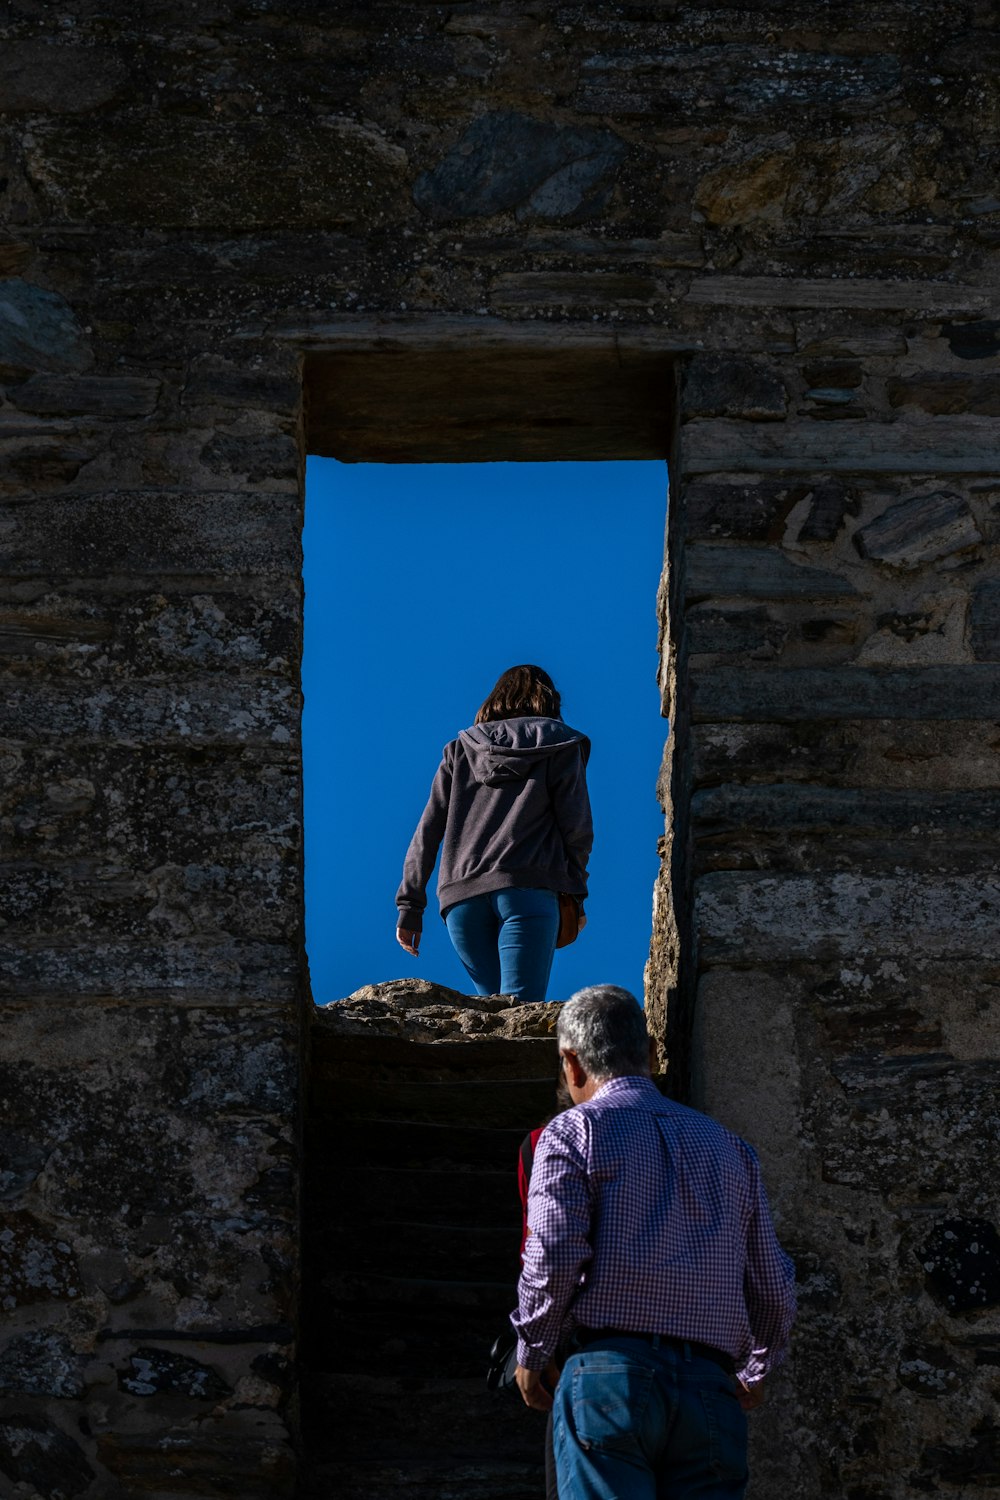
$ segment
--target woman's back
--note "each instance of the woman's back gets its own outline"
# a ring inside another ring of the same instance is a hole
[[[544,996],[559,923],[558,894],[585,898],[592,829],[586,774],[591,742],[561,720],[559,697],[546,673],[535,667],[519,667],[504,674],[472,725],[446,745],[427,803],[408,850],[397,896],[399,943],[417,956],[428,882],[440,851],[437,894],[455,948],[480,993],[495,993],[502,982]],[[536,972],[524,979],[520,960],[526,951]]]

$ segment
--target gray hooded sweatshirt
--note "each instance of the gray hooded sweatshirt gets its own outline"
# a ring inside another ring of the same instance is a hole
[[[575,895],[582,901],[587,892],[587,863],[592,844],[592,821],[585,773],[591,741],[558,719],[532,716],[492,721],[468,728],[446,746],[426,806],[408,850],[397,896],[398,926],[412,932],[421,931],[427,886],[440,848],[441,858],[437,891],[442,915],[462,900],[501,889],[538,888]]]

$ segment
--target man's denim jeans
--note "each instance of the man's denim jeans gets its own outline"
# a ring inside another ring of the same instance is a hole
[[[723,1500],[741,1500],[747,1482],[746,1419],[737,1399],[734,1380],[719,1366],[673,1343],[656,1346],[645,1340],[609,1336],[570,1358],[562,1370],[554,1401],[554,1436],[560,1500]]]
[[[553,959],[559,922],[558,896],[545,889],[504,889],[462,901],[448,911],[446,921],[452,943],[479,995],[512,994],[523,1003],[544,1001]]]

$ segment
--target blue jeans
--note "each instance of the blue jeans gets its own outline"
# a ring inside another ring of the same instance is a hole
[[[512,994],[523,1003],[544,1001],[554,954],[559,922],[558,897],[554,892],[541,889],[503,889],[460,902],[447,912],[446,923],[453,946],[480,995]]]
[[[697,1500],[741,1500],[747,1481],[746,1417],[738,1403],[734,1379],[720,1367],[683,1346],[610,1335],[571,1357],[562,1370],[554,1400],[555,1449],[560,1500]]]

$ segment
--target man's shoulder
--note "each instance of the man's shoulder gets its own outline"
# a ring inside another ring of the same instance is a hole
[[[613,1087],[606,1088],[568,1114],[586,1115],[596,1124],[602,1118],[612,1117],[620,1112],[627,1112],[640,1116],[663,1118],[679,1135],[716,1145],[718,1149],[730,1149],[754,1162],[757,1158],[752,1146],[716,1119],[700,1111],[661,1094],[651,1079],[629,1079],[612,1080]]]

